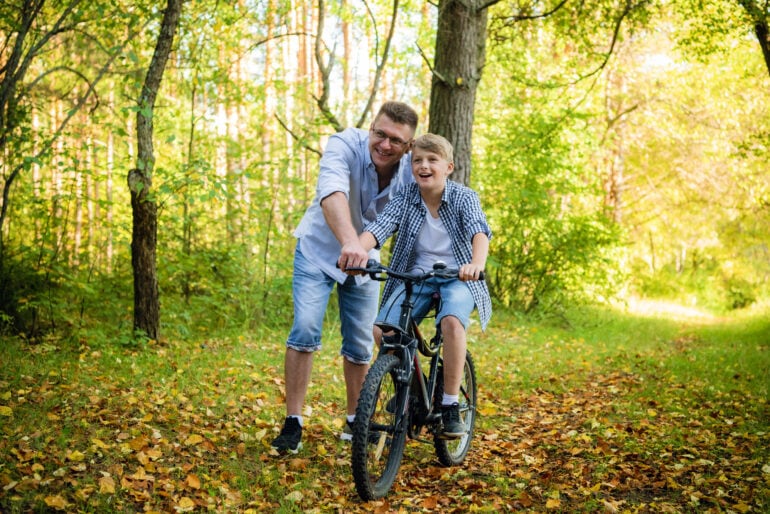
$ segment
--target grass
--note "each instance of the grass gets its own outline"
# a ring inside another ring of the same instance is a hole
[[[190,511],[247,512],[405,511],[507,511],[593,512],[599,510],[638,512],[765,512],[770,510],[770,379],[770,322],[765,308],[724,319],[652,304],[635,304],[632,309],[582,308],[556,323],[534,322],[498,310],[486,334],[472,326],[469,346],[476,362],[479,381],[479,420],[473,448],[465,467],[448,469],[438,466],[431,446],[411,441],[394,491],[382,502],[360,503],[351,484],[348,447],[336,438],[343,424],[344,387],[338,348],[332,342],[317,356],[306,411],[305,449],[295,458],[274,458],[268,447],[283,416],[283,327],[240,335],[176,338],[134,346],[89,338],[46,341],[32,346],[14,338],[3,339],[0,402],[0,511],[13,512],[62,510],[87,512]],[[329,322],[327,341],[334,341],[339,327]]]

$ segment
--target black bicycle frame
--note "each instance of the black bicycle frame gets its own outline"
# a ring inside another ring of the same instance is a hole
[[[419,390],[419,398],[426,413],[425,419],[411,420],[422,425],[435,420],[438,414],[434,412],[432,398],[434,394],[437,380],[437,370],[440,357],[435,354],[425,356],[432,356],[429,375],[425,375],[422,371],[419,355],[421,347],[425,348],[426,344],[416,322],[412,316],[414,302],[412,298],[413,282],[405,281],[405,295],[401,307],[398,327],[392,327],[396,333],[388,336],[383,336],[380,352],[393,352],[399,356],[401,365],[397,372],[396,378],[398,382],[408,384],[413,380]],[[403,416],[409,407],[409,397],[397,398],[397,404]],[[409,438],[415,438],[417,434],[409,430]],[[436,327],[437,335],[440,338],[440,327]],[[415,394],[418,393],[413,386],[410,390]]]

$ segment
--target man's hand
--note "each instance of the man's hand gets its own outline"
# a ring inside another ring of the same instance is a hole
[[[341,249],[341,253],[338,261],[338,265],[341,270],[351,275],[357,275],[362,274],[362,272],[356,271],[347,272],[347,268],[356,267],[362,268],[366,266],[368,259],[368,253],[361,244],[359,240],[355,239],[343,245]]]

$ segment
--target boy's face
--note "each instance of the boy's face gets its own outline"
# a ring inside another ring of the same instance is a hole
[[[420,148],[414,148],[412,151],[412,169],[414,178],[421,189],[428,188],[435,188],[443,191],[447,178],[452,172],[454,168],[454,164],[448,161],[439,154]]]

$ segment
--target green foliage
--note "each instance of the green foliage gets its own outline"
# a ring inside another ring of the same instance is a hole
[[[762,293],[766,287],[766,281],[759,281],[757,277],[746,274],[745,270],[732,269],[722,264],[721,259],[709,254],[693,256],[678,269],[674,263],[669,263],[651,273],[648,267],[640,263],[633,274],[634,279],[632,283],[636,292],[640,295],[647,298],[668,299],[692,306],[706,309],[712,312],[722,313],[749,307],[762,298]]]
[[[489,282],[496,298],[504,304],[527,313],[539,308],[546,312],[563,308],[565,303],[589,296],[596,298],[612,296],[620,269],[614,258],[618,254],[619,230],[605,215],[599,185],[585,157],[590,153],[590,141],[579,127],[582,123],[578,118],[574,128],[560,123],[558,113],[528,112],[528,105],[511,98],[499,100],[506,105],[493,113],[481,113],[477,139],[485,141],[479,148],[475,165],[480,171],[476,178],[493,230]]]

